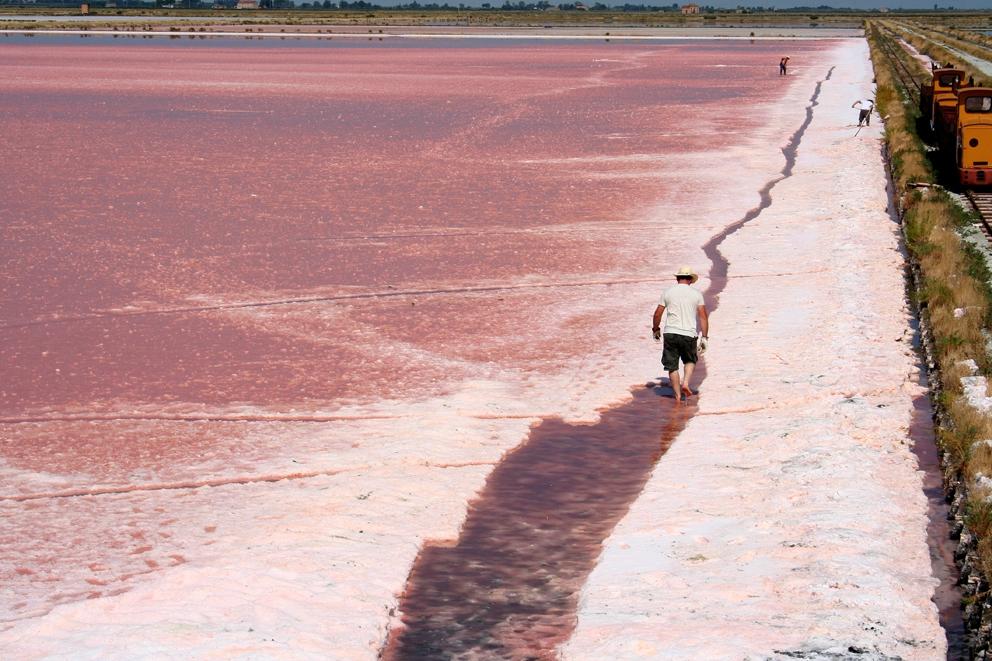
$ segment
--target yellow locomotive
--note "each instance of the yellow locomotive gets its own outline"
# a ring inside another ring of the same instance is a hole
[[[961,184],[969,186],[980,186],[992,184],[992,120],[992,88],[973,87],[959,90],[957,96],[956,144],[955,159]]]
[[[967,187],[992,186],[992,88],[975,87],[972,80],[965,80],[965,72],[951,67],[934,69],[932,82],[921,87],[920,108],[923,118],[928,120],[943,158],[949,167],[952,160],[957,172],[959,183]]]

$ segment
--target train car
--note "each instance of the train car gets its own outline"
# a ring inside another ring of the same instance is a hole
[[[957,98],[958,90],[965,78],[964,72],[957,69],[946,68],[934,71],[932,83],[932,109],[930,115],[931,125],[938,138],[938,143],[943,145],[949,142],[952,146],[957,124]]]
[[[920,99],[919,106],[920,116],[929,123],[931,118],[933,102],[933,90],[932,83],[922,83],[920,90]]]
[[[992,185],[992,131],[992,88],[968,87],[958,90],[957,97],[956,139],[956,161],[960,184],[967,186],[985,186]]]
[[[925,82],[920,85],[920,91],[919,108],[920,116],[929,124],[932,118],[933,102],[933,83],[931,78],[931,82]]]
[[[962,73],[949,65],[945,67],[933,65],[931,71],[931,80],[920,85],[920,95],[919,108],[921,116],[932,125],[934,114],[934,87],[943,93],[953,89],[961,78]]]

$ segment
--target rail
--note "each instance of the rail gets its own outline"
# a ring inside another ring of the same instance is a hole
[[[922,84],[906,64],[904,57],[900,57],[899,50],[905,55],[905,50],[896,45],[897,34],[890,29],[878,27],[877,31],[878,37],[877,42],[886,58],[892,64],[891,68],[904,92],[914,103],[919,104]]]
[[[985,192],[972,189],[968,189],[964,192],[972,205],[979,218],[979,222],[974,223],[974,227],[983,233],[987,240],[992,244],[992,192]]]

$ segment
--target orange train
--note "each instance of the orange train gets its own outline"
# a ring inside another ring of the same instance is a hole
[[[929,121],[942,156],[949,164],[952,159],[958,175],[959,184],[970,187],[992,186],[992,88],[974,86],[971,81],[965,81],[965,72],[952,68],[939,68],[934,70],[931,83],[922,86],[920,98],[920,110],[924,118]]]

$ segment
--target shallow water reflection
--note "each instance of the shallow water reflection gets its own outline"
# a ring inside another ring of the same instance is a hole
[[[390,638],[383,658],[391,660],[408,659],[480,658],[553,659],[556,647],[571,635],[580,590],[601,551],[601,545],[644,486],[654,466],[683,427],[694,407],[674,411],[670,388],[651,385],[635,390],[630,403],[604,412],[598,425],[572,425],[556,419],[546,420],[533,429],[527,442],[506,456],[491,475],[479,499],[473,502],[457,545],[427,544],[418,558],[401,603],[405,628]]]

